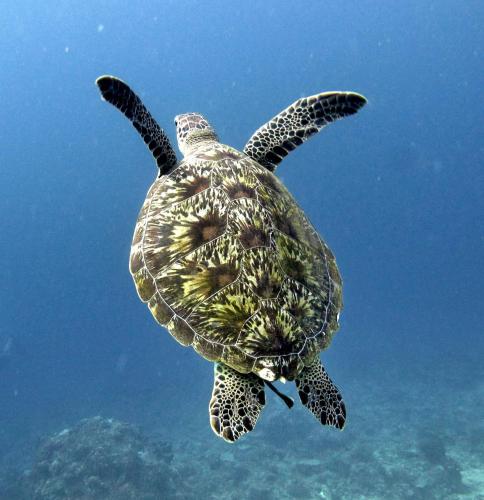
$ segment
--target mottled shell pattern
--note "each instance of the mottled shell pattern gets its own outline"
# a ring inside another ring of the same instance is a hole
[[[190,345],[202,356],[210,361],[223,363],[242,373],[252,372],[267,380],[286,379],[292,381],[305,366],[309,366],[322,349],[326,348],[338,326],[339,312],[342,306],[341,281],[334,257],[290,194],[276,176],[243,153],[217,142],[209,142],[188,156],[169,174],[160,176],[150,188],[136,224],[130,259],[130,267],[140,298],[147,303],[158,323],[166,327],[182,345]]]

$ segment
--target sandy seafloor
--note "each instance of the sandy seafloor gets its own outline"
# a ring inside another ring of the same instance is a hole
[[[367,367],[358,380],[341,380],[349,410],[348,424],[342,433],[329,428],[322,428],[304,408],[297,404],[290,411],[270,392],[256,430],[234,445],[224,443],[210,432],[203,398],[167,406],[166,401],[154,393],[140,394],[137,399],[105,401],[103,416],[139,425],[145,434],[159,437],[172,444],[174,455],[172,466],[177,472],[176,480],[177,498],[270,499],[389,499],[393,498],[440,499],[484,499],[484,437],[482,368],[473,356],[457,354],[452,362],[432,360],[431,367],[409,362],[405,370],[394,364]],[[44,415],[44,434],[38,432],[39,418],[34,415],[21,435],[14,435],[15,423],[0,430],[1,459],[0,484],[12,495],[16,475],[29,468],[35,455],[35,449],[45,436],[77,423],[73,415],[60,417]],[[295,391],[288,385],[281,388],[295,397]],[[160,492],[159,499],[172,497]],[[89,416],[89,411],[85,408],[83,417]]]

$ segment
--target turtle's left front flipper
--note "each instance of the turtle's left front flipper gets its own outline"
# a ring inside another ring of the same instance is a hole
[[[141,136],[151,152],[158,166],[160,175],[168,174],[177,165],[177,160],[176,155],[165,132],[164,132],[136,94],[125,82],[113,76],[105,75],[100,77],[96,80],[96,84],[101,92],[103,99],[110,103],[123,113],[131,122]]]
[[[306,406],[323,425],[330,425],[343,430],[346,418],[346,409],[341,395],[339,391],[327,374],[318,357],[317,357],[313,364],[303,369],[298,378],[295,380],[297,389],[302,403]]]
[[[247,374],[242,374],[223,364],[217,363],[215,367],[213,391],[209,406],[210,423],[214,432],[228,442],[234,442],[247,432],[253,430],[261,410],[265,403],[264,385],[263,380],[251,373]]]
[[[331,91],[299,99],[270,120],[256,131],[249,140],[244,148],[244,152],[253,159],[273,172],[286,155],[330,123],[334,121],[355,113],[367,103],[366,98],[357,93],[349,92]]]

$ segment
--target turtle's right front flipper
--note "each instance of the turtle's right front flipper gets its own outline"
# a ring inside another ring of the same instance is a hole
[[[254,428],[261,410],[265,403],[264,385],[263,380],[251,373],[242,374],[223,364],[217,363],[215,367],[214,386],[209,406],[210,423],[214,432],[228,442],[233,442]]]
[[[364,96],[353,92],[332,91],[318,94],[313,96],[300,98],[261,127],[254,133],[245,146],[244,152],[253,159],[273,172],[281,161],[293,150],[330,123],[334,121],[355,113],[367,102]]]
[[[177,162],[176,155],[167,136],[143,104],[141,100],[130,88],[126,83],[115,77],[107,75],[97,78],[96,83],[100,90],[103,98],[118,109],[131,121],[133,125],[140,134],[152,153],[160,171],[160,175],[164,175],[170,172],[175,166]]]

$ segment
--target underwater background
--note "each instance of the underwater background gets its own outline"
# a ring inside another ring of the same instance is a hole
[[[484,123],[482,116],[484,97],[484,3],[480,1],[247,1],[40,2],[21,0],[3,4],[0,16],[0,240],[0,499],[112,498],[343,499],[363,498],[484,499]],[[208,410],[214,368],[191,349],[182,347],[156,324],[136,293],[128,268],[130,244],[138,212],[157,171],[150,154],[129,121],[101,99],[93,80],[103,74],[115,75],[130,83],[175,144],[174,115],[191,111],[202,112],[216,129],[222,142],[241,149],[254,131],[297,98],[328,90],[350,90],[365,94],[369,103],[356,115],[334,123],[288,156],[276,171],[335,254],[343,279],[344,306],[340,329],[321,359],[344,396],[349,417],[343,432],[321,426],[299,402],[293,383],[280,387],[297,400],[291,411],[270,391],[256,429],[233,446],[222,441],[209,429]],[[137,453],[122,472],[125,490],[109,490],[119,479],[115,445],[132,439],[157,452]],[[103,439],[99,429],[115,429],[115,438],[102,471],[92,456]],[[161,455],[152,481],[143,481],[148,453]],[[93,471],[83,470],[90,459]]]

